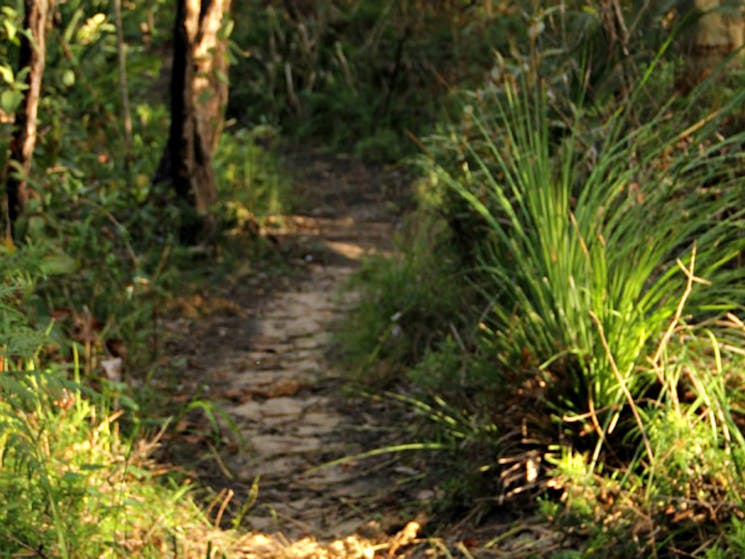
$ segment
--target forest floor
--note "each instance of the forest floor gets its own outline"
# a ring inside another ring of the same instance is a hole
[[[358,295],[345,286],[365,255],[390,253],[398,215],[388,200],[402,178],[376,170],[350,158],[303,154],[286,158],[301,201],[294,215],[285,216],[267,231],[283,261],[275,270],[235,269],[222,284],[204,288],[179,302],[179,313],[165,322],[167,358],[181,364],[173,400],[208,402],[218,407],[192,405],[191,412],[183,415],[163,441],[163,458],[179,466],[203,486],[212,488],[210,515],[218,525],[229,526],[233,519],[244,534],[232,548],[230,557],[324,558],[427,557],[519,556],[519,548],[532,547],[546,535],[532,532],[528,522],[522,539],[513,536],[497,555],[476,551],[485,539],[473,532],[465,539],[458,527],[434,537],[428,532],[426,513],[439,488],[426,485],[423,454],[421,469],[401,461],[397,452],[356,459],[349,458],[371,450],[405,442],[411,413],[387,401],[363,396],[333,362],[333,332]],[[556,545],[550,537],[537,548]],[[507,528],[487,530],[491,538]]]

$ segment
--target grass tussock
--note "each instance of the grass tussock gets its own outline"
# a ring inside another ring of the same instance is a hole
[[[42,371],[30,364],[25,370],[7,369],[0,374],[0,385],[3,396],[0,402],[0,494],[5,505],[0,513],[0,554],[8,557],[33,552],[58,557],[158,557],[174,553],[187,557],[204,556],[202,537],[211,530],[206,518],[189,497],[189,486],[170,483],[162,476],[165,472],[149,459],[154,443],[129,441],[119,434],[117,420],[122,414],[96,404],[74,383],[61,381],[58,374]]]
[[[740,89],[708,113],[701,104],[709,84],[655,108],[643,105],[656,71],[658,60],[641,73],[635,91],[609,108],[567,102],[565,92],[544,80],[507,73],[466,98],[462,122],[431,140],[424,164],[424,205],[445,217],[458,258],[448,282],[453,299],[472,306],[460,314],[466,318],[436,345],[420,344],[409,375],[421,400],[448,398],[474,423],[492,426],[493,464],[484,466],[482,457],[470,466],[486,473],[480,487],[490,487],[497,503],[522,493],[540,497],[543,514],[575,536],[566,556],[627,556],[631,553],[671,554],[708,552],[712,557],[735,550],[741,541],[739,525],[745,489],[743,478],[742,394],[744,273],[740,260],[745,245],[742,197],[744,134],[732,132],[729,125],[745,94]],[[390,285],[373,276],[370,293],[381,293],[377,302],[393,295]],[[429,258],[418,251],[403,253],[400,270]],[[448,332],[442,317],[430,317],[418,327]],[[473,286],[482,296],[458,300],[463,285]],[[474,435],[457,444],[463,463]],[[367,317],[367,326],[383,333],[383,325]]]

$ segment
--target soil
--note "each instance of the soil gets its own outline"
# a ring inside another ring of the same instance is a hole
[[[440,538],[426,536],[427,513],[439,489],[428,486],[422,470],[400,461],[395,453],[359,458],[364,452],[405,441],[406,410],[360,395],[329,357],[333,331],[359,295],[344,286],[366,255],[391,253],[398,216],[389,201],[392,190],[398,190],[396,172],[372,168],[350,158],[305,153],[286,158],[302,199],[301,208],[264,231],[284,261],[275,271],[237,270],[224,283],[182,302],[180,316],[167,321],[169,360],[183,364],[174,399],[194,403],[164,439],[165,458],[180,465],[203,486],[212,487],[210,514],[217,524],[237,526],[245,534],[233,548],[233,557],[341,557],[478,557],[475,548],[481,536],[459,541],[455,536]]]

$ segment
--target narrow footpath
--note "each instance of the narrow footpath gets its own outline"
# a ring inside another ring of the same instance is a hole
[[[417,495],[405,495],[404,481],[421,474],[386,458],[344,461],[334,466],[323,466],[336,459],[353,456],[385,444],[385,432],[391,431],[385,408],[349,393],[347,380],[328,359],[332,331],[357,296],[343,288],[365,255],[390,252],[396,217],[385,201],[381,175],[352,159],[318,156],[305,160],[301,157],[288,161],[300,191],[303,206],[295,215],[285,216],[268,232],[290,263],[286,276],[259,274],[215,290],[184,304],[182,317],[170,323],[174,351],[187,366],[180,387],[184,394],[199,392],[201,400],[216,403],[221,411],[188,414],[175,428],[185,434],[171,443],[182,463],[189,462],[200,483],[213,487],[217,492],[210,514],[219,521],[240,516],[240,529],[251,532],[234,551],[236,557],[336,557],[340,558],[415,557],[432,544],[418,538],[425,518],[417,512]],[[220,426],[222,442],[213,445],[204,433],[211,430],[210,415]],[[432,497],[426,491],[420,497]]]
[[[388,205],[403,179],[340,156],[297,154],[286,161],[302,201],[298,212],[283,217],[265,231],[278,255],[276,269],[254,268],[254,262],[237,263],[224,284],[211,286],[180,302],[180,313],[165,323],[168,360],[180,364],[173,398],[189,411],[176,419],[175,427],[164,437],[164,462],[175,464],[213,492],[208,497],[208,515],[217,527],[237,529],[218,548],[230,559],[275,559],[510,558],[549,557],[566,545],[566,537],[539,516],[523,516],[519,510],[498,514],[487,522],[475,522],[468,511],[449,526],[436,525],[426,516],[441,490],[428,475],[427,461],[435,457],[418,451],[413,462],[394,452],[359,458],[368,451],[416,441],[414,412],[388,401],[362,396],[333,358],[333,332],[360,295],[345,286],[366,255],[391,253],[398,215]]]

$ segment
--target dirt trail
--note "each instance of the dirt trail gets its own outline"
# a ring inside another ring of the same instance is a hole
[[[398,468],[389,461],[352,461],[329,467],[315,468],[330,461],[374,448],[383,441],[377,433],[387,426],[372,402],[350,407],[344,379],[327,360],[331,328],[351,305],[355,296],[341,289],[364,255],[391,251],[395,217],[385,205],[379,175],[352,159],[316,157],[289,161],[303,196],[303,210],[285,218],[282,226],[270,232],[289,259],[291,270],[287,276],[231,286],[222,298],[212,296],[218,310],[181,326],[180,352],[191,365],[182,384],[186,393],[199,385],[203,398],[218,403],[245,441],[247,448],[235,443],[235,430],[226,429],[227,420],[220,420],[231,444],[216,448],[200,437],[185,437],[178,452],[194,454],[196,472],[202,482],[221,489],[211,514],[220,515],[221,504],[226,504],[225,516],[236,515],[247,501],[252,503],[240,526],[252,532],[235,556],[256,557],[412,557],[419,522],[415,524],[416,504],[402,511],[397,479],[419,474],[410,468]],[[186,433],[199,427],[200,418],[186,417],[177,428]],[[263,282],[273,283],[262,298]]]
[[[260,476],[258,501],[246,523],[253,529],[269,533],[279,531],[291,538],[310,533],[323,538],[344,536],[356,530],[363,519],[354,501],[371,496],[385,488],[376,480],[348,465],[307,471],[331,458],[364,451],[350,436],[351,419],[340,410],[342,380],[326,360],[332,326],[348,308],[350,296],[341,296],[341,287],[358,265],[363,255],[390,249],[391,223],[371,189],[372,177],[361,167],[347,169],[341,177],[317,161],[305,186],[321,195],[304,215],[287,216],[285,226],[272,232],[281,245],[292,244],[293,267],[302,269],[289,284],[276,289],[254,308],[252,330],[241,349],[224,355],[223,363],[209,374],[229,387],[226,408],[250,446],[250,454],[238,453],[225,459],[238,482],[247,483]],[[325,184],[336,186],[331,192]]]

